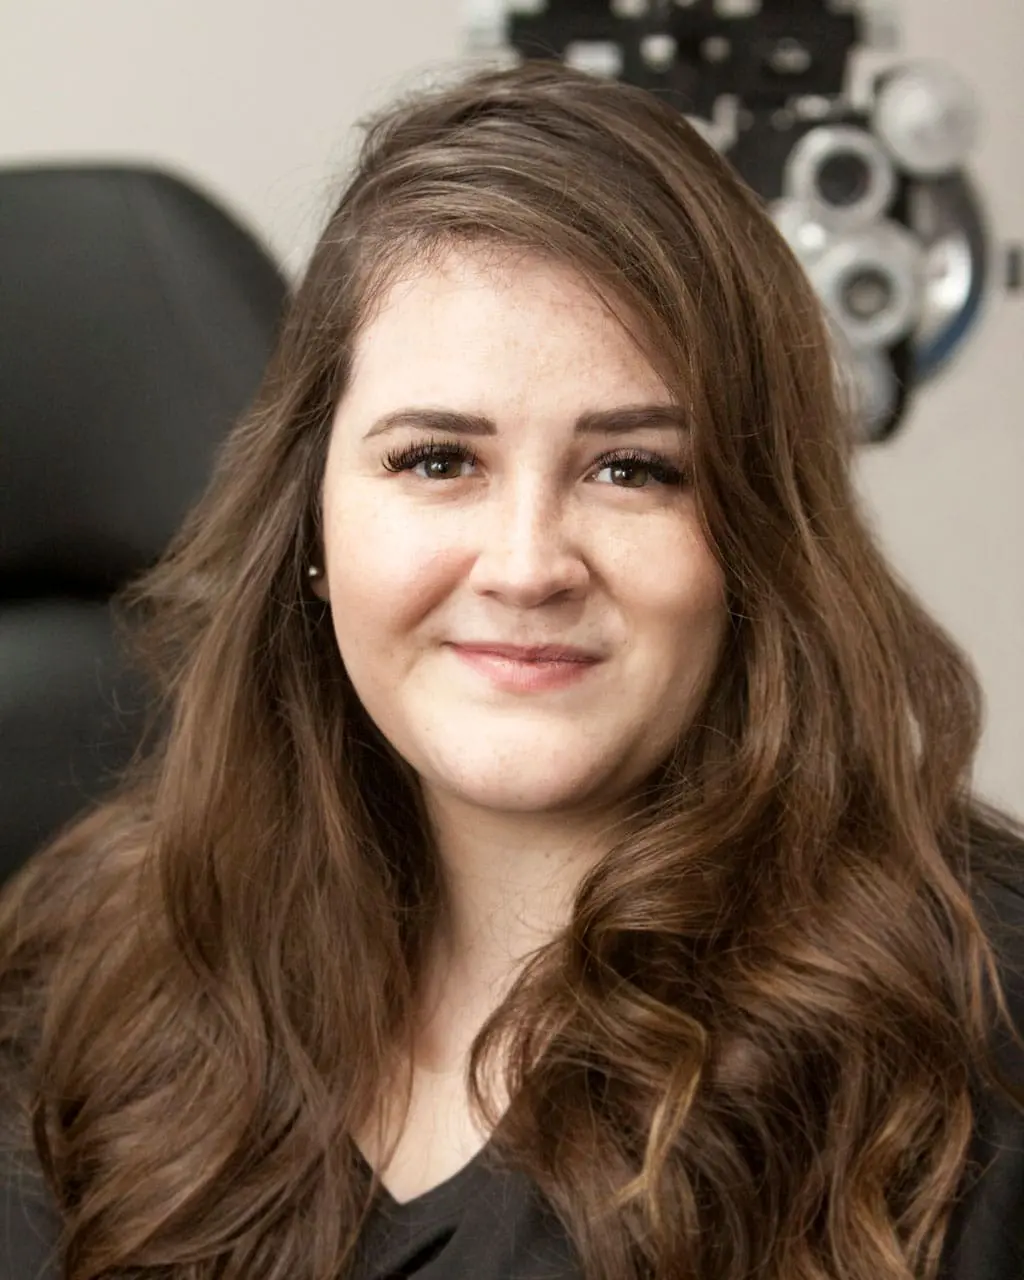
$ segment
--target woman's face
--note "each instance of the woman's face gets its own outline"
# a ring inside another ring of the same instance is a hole
[[[702,537],[687,476],[687,443],[665,386],[625,332],[572,270],[539,260],[460,253],[434,267],[409,272],[392,287],[357,341],[351,380],[334,420],[323,486],[325,575],[318,592],[330,601],[340,657],[367,712],[432,793],[491,810],[561,814],[616,807],[662,760],[691,717],[715,664],[727,620],[723,576]],[[487,652],[488,647],[568,648],[570,661],[533,661]]]

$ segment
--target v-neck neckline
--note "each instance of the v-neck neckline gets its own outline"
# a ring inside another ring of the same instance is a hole
[[[464,1164],[451,1175],[407,1200],[401,1201],[396,1198],[382,1181],[378,1179],[378,1195],[390,1218],[418,1218],[446,1212],[451,1208],[462,1202],[469,1187],[477,1181],[489,1150],[490,1143],[486,1143]],[[367,1177],[371,1179],[376,1175],[374,1170],[358,1146],[353,1143],[357,1158]]]

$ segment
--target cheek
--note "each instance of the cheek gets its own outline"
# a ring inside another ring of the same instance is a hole
[[[689,557],[685,564],[676,565],[674,573],[664,564],[664,572],[655,579],[648,570],[647,616],[652,640],[651,655],[668,691],[685,692],[688,702],[710,679],[726,638],[728,619],[724,577],[717,563],[706,553],[699,558]]]
[[[652,626],[664,628],[666,635],[690,633],[723,624],[726,611],[724,574],[697,531],[688,528],[683,531],[673,530],[667,535],[630,548],[629,553],[620,557],[615,570],[621,593],[631,601],[638,612],[647,618]]]
[[[378,647],[414,628],[443,597],[457,571],[458,550],[444,548],[418,522],[398,518],[385,502],[367,500],[359,485],[351,485],[325,496],[325,546],[329,592],[337,637],[345,658],[345,650],[353,645],[377,647],[376,657],[387,659],[388,652]]]

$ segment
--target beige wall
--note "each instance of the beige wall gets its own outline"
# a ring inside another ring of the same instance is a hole
[[[980,789],[1024,816],[1024,396],[1024,295],[1004,295],[992,295],[983,323],[951,369],[924,393],[903,434],[890,445],[863,455],[859,475],[884,545],[905,577],[966,648],[979,668],[988,703],[988,721],[977,773]],[[1024,108],[1024,79],[1019,58],[1024,47],[1024,6],[1017,0],[902,0],[904,47],[908,52],[949,62],[977,88],[985,117],[983,142],[971,167],[986,199],[996,236],[1024,239],[1024,170],[1020,123]]]
[[[0,0],[0,162],[47,157],[137,158],[175,165],[214,190],[262,233],[283,262],[297,270],[316,236],[317,225],[348,152],[352,122],[422,70],[454,64],[460,47],[460,0],[160,0]]]
[[[353,120],[422,73],[452,67],[459,55],[462,0],[275,0],[0,0],[0,162],[53,157],[143,158],[177,166],[214,191],[258,230],[293,272],[304,259],[349,150]],[[897,567],[971,654],[981,673],[990,709],[977,778],[983,792],[1024,814],[1024,508],[1024,438],[1020,406],[1024,396],[1024,299],[992,298],[982,330],[951,371],[923,397],[899,440],[862,456],[858,477],[880,536]],[[1010,0],[902,0],[905,50],[950,61],[977,86],[986,116],[985,138],[974,168],[1002,237],[1024,235],[1024,173],[1018,121],[1024,109],[1024,4]]]

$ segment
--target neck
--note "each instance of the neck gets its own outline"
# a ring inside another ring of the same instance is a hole
[[[428,795],[427,806],[445,878],[446,909],[435,944],[438,967],[448,983],[498,998],[530,954],[555,938],[568,923],[578,885],[605,853],[615,833],[615,816],[607,813],[573,814],[498,813],[469,806],[450,796]]]

